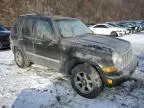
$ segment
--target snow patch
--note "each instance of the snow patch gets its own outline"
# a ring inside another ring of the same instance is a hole
[[[80,96],[75,92],[71,86],[69,79],[69,77],[62,75],[64,74],[59,73],[53,69],[46,67],[36,65],[32,65],[32,66],[25,69],[21,69],[17,67],[14,61],[13,55],[11,51],[9,50],[1,50],[0,53],[0,107],[11,108],[66,108],[144,108],[144,55],[144,51],[138,49],[143,49],[143,41],[144,43],[143,36],[144,38],[143,33],[139,34],[135,34],[122,37],[120,37],[131,42],[134,47],[135,55],[136,55],[139,62],[139,65],[136,71],[132,76],[138,79],[136,82],[132,81],[129,81],[124,83],[117,87],[111,88],[106,88],[97,98],[93,99],[87,99]]]

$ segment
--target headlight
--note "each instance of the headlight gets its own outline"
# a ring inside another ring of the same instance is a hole
[[[117,53],[113,53],[112,58],[114,64],[118,69],[119,70],[123,68],[123,64],[122,57]]]

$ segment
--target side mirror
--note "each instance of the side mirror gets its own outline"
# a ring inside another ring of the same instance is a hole
[[[43,34],[42,38],[43,38],[44,41],[52,44],[56,44],[60,43],[61,39],[61,37],[59,37],[48,35]]]
[[[43,39],[46,41],[52,41],[52,40],[51,36],[48,36],[43,34]]]

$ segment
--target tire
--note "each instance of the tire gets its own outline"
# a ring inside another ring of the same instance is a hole
[[[92,99],[93,98],[97,97],[103,89],[103,82],[97,70],[93,67],[89,65],[85,64],[80,64],[78,65],[72,69],[71,77],[70,78],[72,86],[77,93],[82,96],[86,98]]]
[[[29,61],[28,61],[24,55],[21,50],[17,49],[14,51],[14,57],[15,61],[18,66],[18,67],[23,68],[25,68],[31,65]]]
[[[110,36],[111,35],[113,37],[118,37],[118,34],[115,32],[111,32]]]

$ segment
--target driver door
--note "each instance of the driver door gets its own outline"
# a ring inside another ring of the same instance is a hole
[[[59,42],[53,37],[55,36],[53,28],[50,20],[37,20],[35,27],[35,31],[34,44],[34,52],[37,58],[36,60],[38,61],[35,61],[39,64],[47,66],[51,66],[51,65],[55,67],[56,64],[59,68],[60,64],[61,56],[61,52]]]

